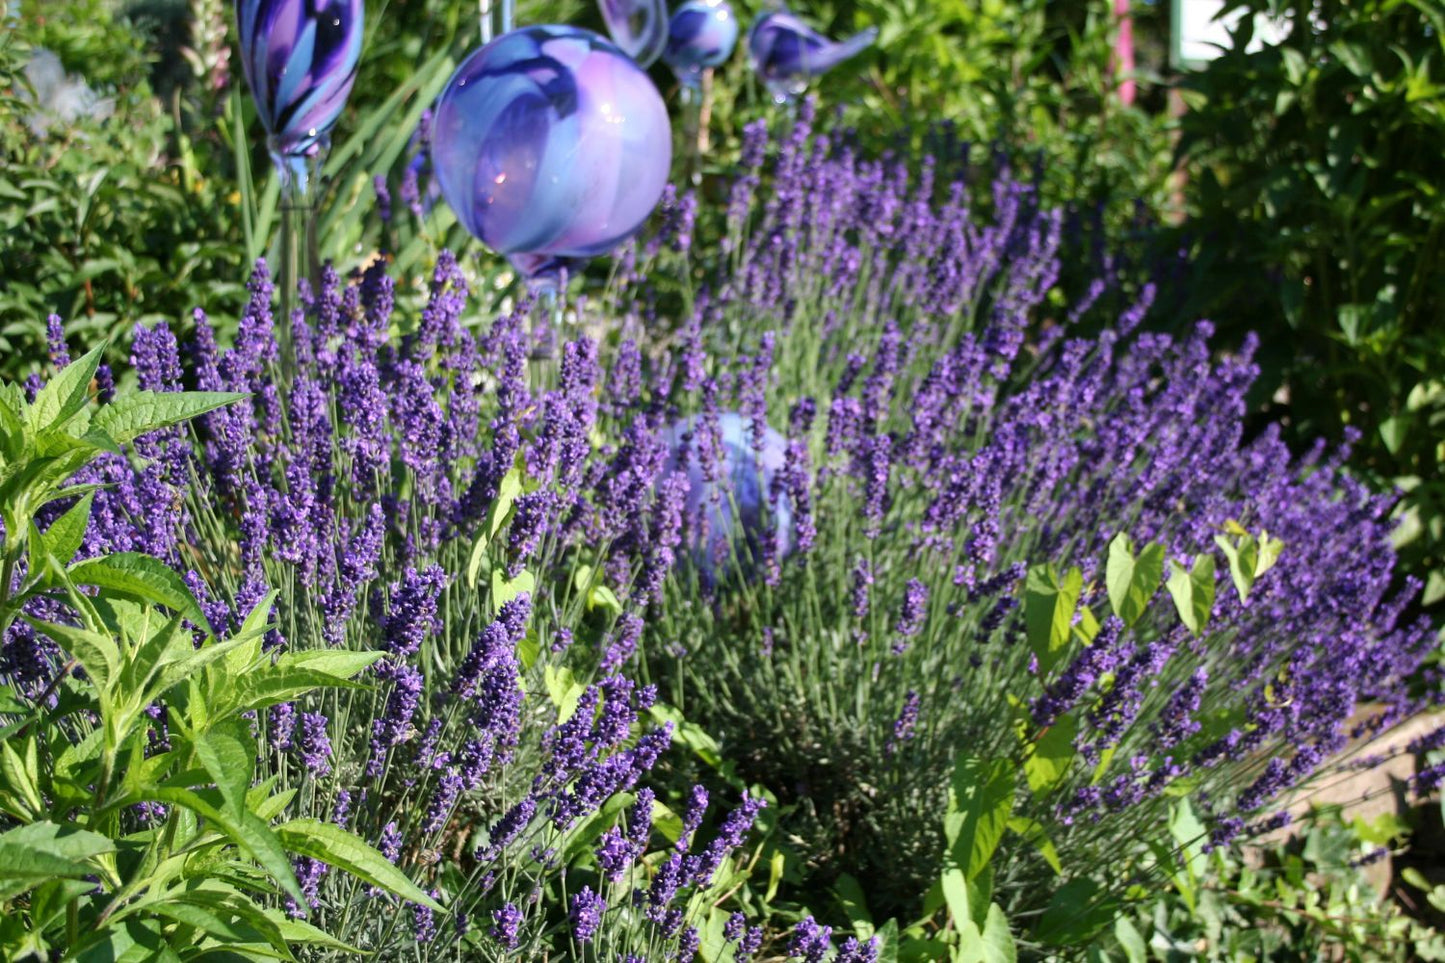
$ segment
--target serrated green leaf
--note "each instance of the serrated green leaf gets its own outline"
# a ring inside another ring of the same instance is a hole
[[[201,607],[181,576],[160,560],[142,553],[127,552],[81,561],[69,569],[70,578],[78,584],[95,586],[164,606],[182,615],[209,634],[215,634]]]
[[[44,533],[45,551],[56,559],[62,567],[68,566],[82,545],[89,523],[94,493],[85,493],[79,501],[51,524]]]
[[[89,389],[107,344],[103,343],[65,366],[40,390],[28,412],[29,423],[37,436],[60,430],[68,420],[85,407],[89,399]]]
[[[182,788],[156,787],[145,793],[150,801],[163,802],[188,808],[204,819],[214,824],[217,830],[232,840],[241,850],[254,860],[281,885],[286,893],[299,903],[305,901],[278,832],[274,832],[253,813],[245,809],[236,815],[214,804],[200,792]]]
[[[321,861],[406,900],[440,911],[445,910],[379,852],[358,837],[333,824],[309,818],[296,820],[280,825],[276,831],[283,844],[291,851]]]
[[[247,394],[230,392],[170,392],[136,391],[119,398],[98,410],[92,424],[117,442],[123,444],[151,431],[179,423],[248,397]]]
[[[198,735],[193,744],[196,755],[215,783],[227,807],[237,816],[247,808],[247,791],[252,783],[256,754],[255,745],[245,727],[234,723],[216,727]]]
[[[75,659],[95,683],[101,692],[108,692],[121,666],[121,654],[114,640],[108,636],[77,627],[45,622],[25,617],[26,621],[57,644],[66,654]]]

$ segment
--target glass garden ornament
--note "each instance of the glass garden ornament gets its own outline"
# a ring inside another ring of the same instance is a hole
[[[739,36],[738,20],[727,0],[687,0],[675,10],[669,23],[667,44],[662,58],[678,78],[684,114],[685,139],[689,147],[689,174],[694,183],[700,181],[701,158],[707,151],[708,120],[711,106],[711,81],[713,69],[725,63],[732,54]]]
[[[650,66],[663,53],[669,38],[666,0],[598,0],[598,5],[609,34],[618,47],[644,67]]]
[[[487,246],[511,259],[536,293],[556,293],[559,272],[612,249],[636,233],[658,202],[668,178],[671,159],[671,135],[666,105],[645,72],[608,40],[593,32],[570,26],[531,26],[505,34],[468,56],[439,96],[431,132],[431,161],[443,195],[464,227]]]
[[[751,419],[737,412],[724,412],[716,418],[721,444],[715,455],[717,467],[711,472],[716,481],[708,481],[698,456],[697,433],[706,426],[702,417],[682,418],[662,433],[671,451],[661,479],[680,469],[686,473],[689,487],[684,508],[692,541],[687,547],[695,564],[708,582],[718,582],[730,564],[734,550],[745,567],[743,575],[752,575],[751,564],[763,559],[764,538],[773,538],[773,557],[781,561],[793,548],[793,514],[786,494],[772,499],[775,478],[785,470],[787,440],[773,428],[765,426],[759,450],[754,451]]]
[[[281,179],[282,247],[280,280],[283,317],[288,317],[300,272],[301,233],[304,229],[308,277],[319,277],[312,190],[329,146],[329,133],[348,99],[356,76],[363,36],[364,0],[242,0],[237,5],[239,44],[243,70],[268,137],[266,146]],[[283,336],[289,333],[289,324],[282,324]]]
[[[687,0],[676,9],[669,22],[667,42],[662,59],[673,71],[685,89],[697,90],[704,72],[722,65],[732,54],[739,36],[738,20],[727,0]]]
[[[267,147],[283,179],[283,185],[304,197],[329,144],[329,132],[344,106],[354,83],[361,50],[364,10],[364,0],[241,0],[237,7],[239,38],[243,69],[268,136]]]
[[[813,30],[791,12],[784,9],[761,15],[751,27],[748,39],[749,56],[752,66],[769,90],[777,103],[785,103],[804,92],[809,81],[859,53],[873,43],[879,33],[876,27],[871,27],[841,41],[832,41]]]

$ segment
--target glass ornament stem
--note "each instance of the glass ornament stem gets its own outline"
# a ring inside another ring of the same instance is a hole
[[[315,195],[321,168],[330,145],[329,136],[321,133],[304,152],[282,153],[273,137],[268,144],[280,181],[281,236],[280,241],[280,269],[277,283],[280,289],[281,320],[278,324],[283,363],[289,367],[291,359],[291,315],[296,305],[298,283],[304,276],[314,291],[319,279],[320,265],[317,238]]]
[[[500,0],[499,4],[491,0],[479,0],[481,42],[484,47],[497,35],[507,33],[514,29],[515,10],[515,0]],[[494,26],[493,10],[499,12],[499,23]]]

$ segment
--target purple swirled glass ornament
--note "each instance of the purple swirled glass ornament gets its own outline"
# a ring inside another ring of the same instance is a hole
[[[299,181],[295,187],[305,194],[308,160],[325,151],[329,131],[346,103],[355,79],[362,46],[364,0],[242,0],[237,6],[239,41],[243,69],[268,136],[268,148],[284,175]]]
[[[508,256],[532,281],[568,262],[604,254],[637,232],[659,201],[671,167],[671,134],[666,106],[646,73],[609,41],[595,33],[571,26],[530,26],[503,35],[467,57],[440,95],[433,119],[430,157],[443,195],[467,230],[497,252]]]
[[[793,548],[793,517],[786,494],[769,503],[775,477],[785,470],[787,440],[770,426],[764,429],[760,454],[752,449],[751,419],[736,412],[724,412],[717,417],[721,444],[715,482],[708,482],[699,463],[696,440],[687,439],[704,425],[698,417],[680,419],[662,433],[671,451],[662,478],[684,466],[689,486],[684,510],[694,539],[688,547],[694,563],[709,581],[716,581],[721,567],[731,558],[732,540],[738,539],[741,561],[756,561],[771,522],[777,560],[786,557]]]
[[[644,67],[651,65],[662,53],[668,41],[668,20],[666,0],[598,0],[598,5],[609,34],[620,49]]]
[[[777,102],[782,103],[802,93],[811,79],[822,74],[870,46],[879,34],[876,27],[869,28],[841,41],[831,41],[809,27],[787,9],[761,15],[751,27],[748,40],[750,62]]]
[[[722,65],[731,56],[739,36],[738,20],[727,0],[688,0],[677,8],[669,22],[668,41],[662,57],[682,84],[693,88],[699,84],[702,72]]]

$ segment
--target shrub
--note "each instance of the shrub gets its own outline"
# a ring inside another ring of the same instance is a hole
[[[1401,555],[1407,570],[1427,581],[1423,602],[1434,607],[1445,594],[1441,425],[1445,418],[1445,344],[1440,335],[1442,284],[1439,265],[1445,208],[1435,187],[1445,131],[1438,100],[1445,7],[1437,1],[1286,4],[1247,0],[1229,5],[1245,12],[1233,50],[1184,83],[1191,109],[1182,117],[1181,155],[1190,168],[1187,232],[1195,266],[1190,273],[1188,310],[1219,320],[1222,335],[1236,344],[1246,330],[1258,330],[1262,340],[1260,396],[1276,399],[1271,414],[1301,447],[1319,433],[1338,438],[1347,425],[1361,432],[1353,463],[1381,489],[1404,487]],[[1244,43],[1254,12],[1290,10],[1293,24],[1282,42],[1246,53]]]
[[[661,396],[694,425],[685,455],[724,498],[744,505],[755,495],[730,488],[718,458],[727,411],[740,411],[758,451],[765,423],[787,431],[787,463],[761,475],[753,490],[791,517],[762,522],[758,552],[736,537],[733,549],[754,571],[711,580],[698,571],[673,580],[649,621],[647,659],[666,696],[716,737],[742,778],[765,784],[784,804],[783,838],[797,838],[812,891],[846,872],[868,883],[869,904],[883,913],[917,913],[945,855],[937,821],[959,756],[1007,823],[992,871],[1011,918],[1055,900],[1090,905],[1161,865],[1140,845],[1165,826],[1174,800],[1189,796],[1201,806],[1213,846],[1270,821],[1270,803],[1323,768],[1358,730],[1372,730],[1409,709],[1401,684],[1431,645],[1428,632],[1399,618],[1409,595],[1391,595],[1390,504],[1339,470],[1346,449],[1294,460],[1274,429],[1251,438],[1244,431],[1253,349],[1215,359],[1207,323],[1180,339],[1139,331],[1153,287],[1095,338],[1073,337],[1069,326],[1091,308],[1087,300],[1054,312],[1048,298],[1058,275],[1059,213],[1038,209],[1028,188],[1005,176],[993,183],[993,218],[972,216],[963,184],[935,189],[928,172],[910,189],[905,171],[863,161],[798,127],[780,148],[762,216],[733,222],[733,261],[692,314],[676,364],[661,371],[630,419],[655,425]],[[1386,707],[1355,729],[1353,713],[1376,700]],[[1035,931],[1039,940],[1078,938],[1077,930]],[[694,542],[707,521],[693,516],[682,527]],[[1179,607],[1149,602],[1167,587]]]

